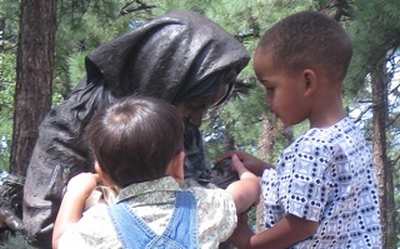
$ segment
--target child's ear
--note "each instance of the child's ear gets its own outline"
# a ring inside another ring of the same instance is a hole
[[[109,186],[113,186],[115,185],[108,175],[103,171],[101,166],[100,165],[97,160],[95,162],[95,166],[94,166],[96,174],[98,174],[99,177],[102,184]]]
[[[100,166],[97,160],[96,159],[94,167],[95,171],[95,173],[97,173],[100,177],[104,174],[103,171]]]
[[[166,173],[171,176],[175,178],[176,181],[180,182],[184,180],[184,167],[185,153],[183,150],[177,154],[174,159],[172,159],[168,166],[167,171]]]
[[[305,86],[305,89],[304,96],[309,97],[307,96],[311,96],[316,92],[318,85],[317,76],[314,70],[310,69],[305,69],[303,72],[303,78]]]

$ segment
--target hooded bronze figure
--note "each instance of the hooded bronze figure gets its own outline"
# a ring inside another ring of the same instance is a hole
[[[28,234],[38,242],[41,248],[50,247],[52,227],[62,198],[64,188],[71,177],[81,172],[93,170],[93,165],[84,134],[85,128],[96,110],[106,107],[117,99],[129,95],[142,95],[160,98],[176,105],[186,105],[194,99],[212,95],[223,85],[225,89],[231,89],[239,72],[245,67],[249,59],[247,51],[236,39],[210,20],[193,12],[174,11],[144,24],[136,29],[100,46],[86,58],[86,78],[74,89],[69,97],[59,106],[50,111],[40,126],[39,135],[28,170],[24,191],[24,203],[23,218]],[[188,156],[185,165],[185,177],[193,179],[202,184],[209,182],[208,171],[204,159],[201,135],[196,124],[190,116],[186,116],[185,147]],[[228,94],[224,91],[223,98]]]

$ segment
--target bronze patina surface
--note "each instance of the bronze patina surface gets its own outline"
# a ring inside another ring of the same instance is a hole
[[[98,47],[86,59],[86,76],[63,103],[50,111],[40,126],[39,135],[28,170],[24,190],[24,199],[23,218],[28,234],[37,241],[40,248],[50,248],[52,227],[63,195],[64,188],[71,177],[81,172],[93,170],[93,164],[85,137],[85,128],[96,111],[125,96],[142,95],[160,98],[174,104],[190,102],[192,98],[206,95],[215,90],[219,84],[232,84],[231,79],[225,79],[226,75],[237,75],[249,61],[248,51],[236,39],[210,20],[193,12],[181,11],[174,11],[144,24],[134,30]],[[204,160],[202,139],[198,127],[187,124],[185,135],[185,147],[188,156],[185,166],[186,176],[204,184],[209,183],[210,177]]]

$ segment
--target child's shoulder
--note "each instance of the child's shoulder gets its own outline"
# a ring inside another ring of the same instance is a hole
[[[346,117],[339,121],[333,125],[325,128],[312,128],[298,138],[288,147],[286,151],[288,152],[321,153],[327,156],[334,154],[339,151],[343,150],[351,144],[356,145],[367,146],[366,142],[360,130],[350,118]]]
[[[109,206],[107,203],[103,202],[99,202],[91,207],[84,211],[82,217],[80,221],[86,225],[87,224],[91,224],[93,225],[94,223],[99,224],[109,223],[109,212],[108,210]]]
[[[232,195],[222,189],[216,187],[215,185],[209,184],[205,187],[195,183],[187,184],[181,190],[191,192],[194,196],[197,202],[197,208],[199,224],[199,231],[200,237],[204,243],[209,248],[216,248],[218,243],[227,240],[232,233],[237,224],[236,207]]]
[[[212,184],[208,184],[207,186],[203,186],[199,184],[189,182],[189,185],[187,182],[182,188],[182,190],[191,192],[194,196],[197,202],[197,206],[201,209],[207,210],[207,212],[210,210],[217,209],[224,210],[228,213],[232,213],[236,214],[236,210],[234,201],[232,195],[223,189],[219,188]]]
[[[197,201],[204,202],[219,200],[224,201],[233,202],[233,198],[232,197],[229,193],[224,190],[219,188],[212,184],[208,184],[207,186],[203,186],[199,184],[195,181],[191,181],[189,178],[189,180],[185,180],[185,182],[183,186],[182,185],[182,190],[191,192],[194,196]]]
[[[111,218],[109,216],[108,205],[104,203],[99,203],[86,210],[83,214],[82,218],[77,222],[70,225],[65,231],[63,235],[60,240],[60,244],[66,245],[62,248],[99,248],[99,244],[104,243],[104,238],[108,238],[107,242],[108,246],[103,247],[106,248],[119,248],[114,245],[118,245],[119,243],[113,227]]]
[[[311,128],[296,140],[295,142],[305,144],[312,143],[317,144],[328,145],[332,145],[343,137],[350,138],[350,137],[359,136],[360,134],[358,133],[359,129],[351,119],[346,117],[334,124],[328,127],[320,128]]]
[[[333,146],[331,138],[335,135],[329,130],[312,128],[305,133],[299,137],[291,144],[285,149],[285,153],[290,154],[309,154],[329,152],[329,148]]]

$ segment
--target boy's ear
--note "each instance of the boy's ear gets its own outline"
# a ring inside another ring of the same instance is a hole
[[[182,149],[182,151],[178,153],[175,157],[169,164],[167,170],[167,174],[173,177],[179,182],[183,181],[184,179],[184,167],[185,153]]]
[[[96,159],[94,167],[95,171],[95,173],[97,173],[100,177],[104,174],[103,171],[100,166],[98,161]]]
[[[101,182],[105,185],[109,186],[113,186],[115,185],[107,174],[103,171],[101,166],[100,165],[96,159],[95,164],[95,166],[94,166],[96,174],[98,174],[99,177]]]
[[[317,75],[315,71],[311,69],[305,69],[303,72],[303,78],[305,85],[305,89],[304,96],[309,97],[307,96],[311,96],[316,92],[318,85]]]

